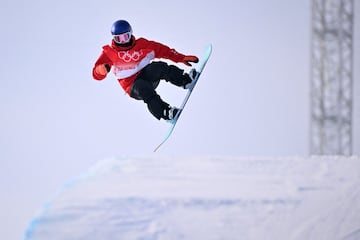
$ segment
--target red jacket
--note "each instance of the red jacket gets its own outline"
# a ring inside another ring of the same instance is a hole
[[[126,93],[130,94],[132,85],[140,71],[155,58],[163,58],[171,60],[174,62],[180,62],[184,59],[185,55],[178,53],[175,49],[171,49],[167,46],[160,43],[142,38],[137,39],[133,36],[132,38],[133,44],[127,47],[123,47],[116,45],[112,40],[112,44],[103,46],[103,50],[101,54],[94,65],[92,73],[95,80],[103,80],[107,75],[101,75],[95,72],[95,67],[101,64],[108,64],[113,70],[114,75],[117,77],[120,84]]]

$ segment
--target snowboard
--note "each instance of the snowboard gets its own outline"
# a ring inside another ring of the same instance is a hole
[[[189,99],[195,86],[196,86],[198,80],[205,66],[209,59],[212,52],[212,46],[210,43],[206,48],[204,53],[202,57],[199,61],[195,68],[198,73],[194,80],[194,83],[192,83],[190,88],[189,88],[187,93],[176,115],[173,120],[167,121],[171,124],[168,131],[161,143],[154,149],[154,152],[156,152],[168,139],[172,133]]]

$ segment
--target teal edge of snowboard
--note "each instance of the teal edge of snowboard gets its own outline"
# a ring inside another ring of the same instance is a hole
[[[188,89],[188,91],[179,109],[181,110],[177,113],[177,114],[173,120],[169,121],[171,125],[168,131],[163,140],[154,150],[155,153],[168,139],[172,133],[181,114],[194,88],[195,87],[200,76],[209,59],[212,52],[212,46],[213,45],[209,44],[206,49],[202,57],[196,67],[195,67],[197,72],[199,73],[195,79],[195,83],[193,84],[192,88]]]

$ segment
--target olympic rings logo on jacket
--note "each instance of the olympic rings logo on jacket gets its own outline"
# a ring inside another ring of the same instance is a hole
[[[143,50],[139,50],[141,51],[119,51],[118,53],[118,57],[123,60],[123,61],[127,63],[132,62],[138,62],[143,55]]]

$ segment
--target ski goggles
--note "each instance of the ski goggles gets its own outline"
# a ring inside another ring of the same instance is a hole
[[[130,32],[125,32],[127,33],[123,33],[118,35],[113,35],[113,37],[114,41],[120,44],[128,43],[130,41],[132,33]]]

